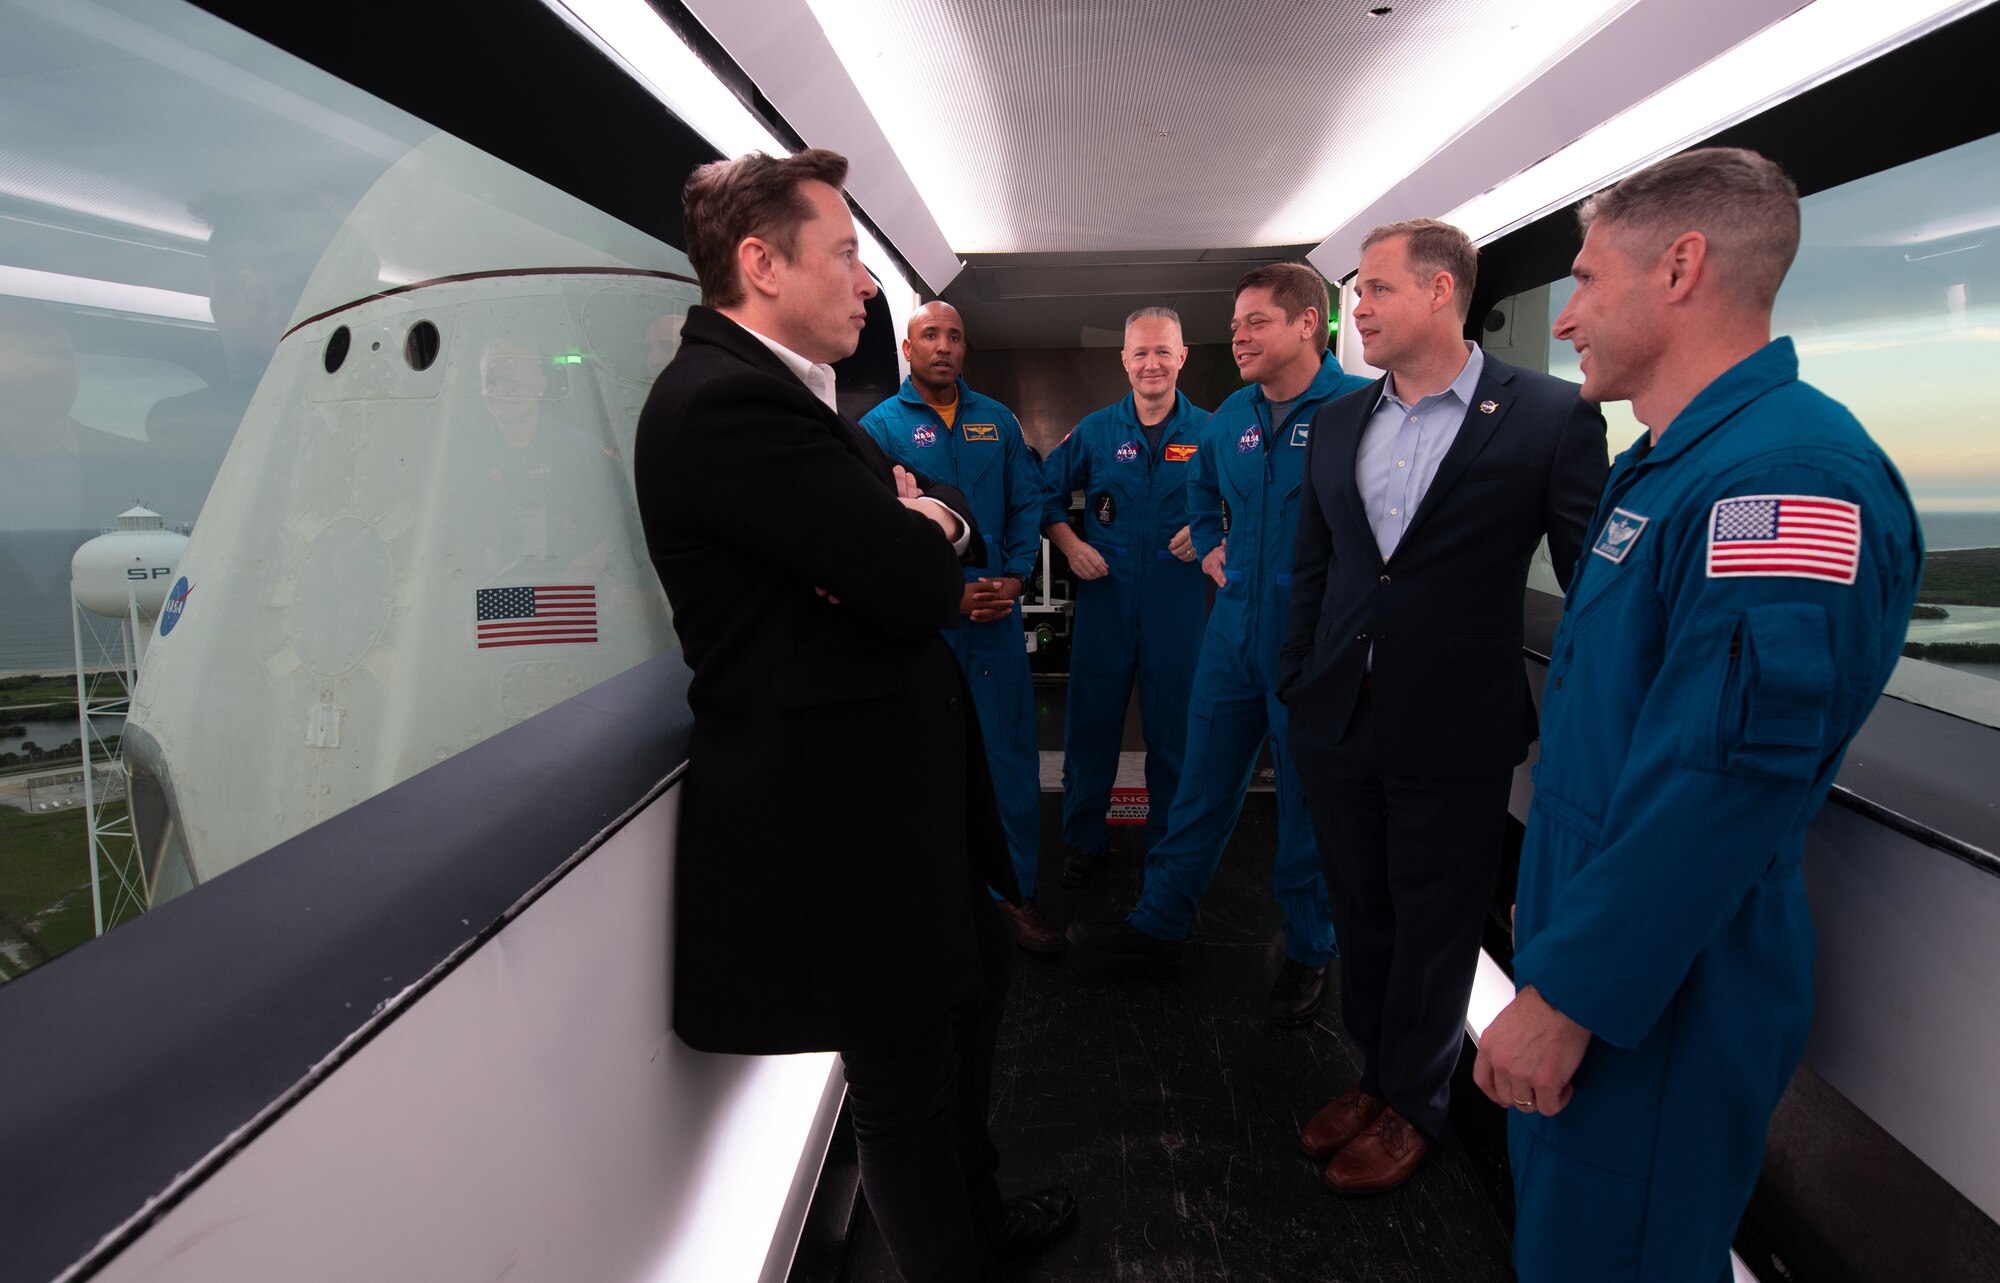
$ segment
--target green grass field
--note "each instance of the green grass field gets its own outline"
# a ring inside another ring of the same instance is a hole
[[[74,676],[68,675],[43,675],[0,678],[0,711],[28,706],[67,705],[70,717],[74,717],[77,693]],[[38,719],[44,715],[40,710],[34,714]]]
[[[89,877],[86,816],[80,808],[44,813],[29,813],[0,805],[0,981],[7,980],[93,938],[93,917]],[[110,817],[122,816],[122,804],[108,811]]]
[[[2000,548],[1983,548],[1946,551],[1927,554],[1920,594],[1922,601],[1939,605],[2000,606]]]

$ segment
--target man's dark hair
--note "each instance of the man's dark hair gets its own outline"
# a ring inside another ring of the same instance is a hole
[[[736,252],[742,241],[753,236],[768,242],[786,261],[796,256],[799,228],[816,215],[799,186],[814,179],[840,190],[849,168],[845,156],[827,149],[810,148],[779,160],[757,151],[732,160],[712,162],[697,169],[687,182],[683,196],[687,251],[700,284],[704,303],[717,309],[741,304],[745,294],[738,274]]]
[[[1435,219],[1419,218],[1379,226],[1370,231],[1361,243],[1362,254],[1377,243],[1399,236],[1406,236],[1406,258],[1410,269],[1420,283],[1428,284],[1440,273],[1450,273],[1454,282],[1454,301],[1461,324],[1469,315],[1477,269],[1477,249],[1462,229]]]
[[[1586,234],[1596,220],[1611,224],[1624,252],[1643,259],[1658,255],[1686,232],[1701,232],[1724,283],[1746,302],[1769,308],[1797,252],[1800,236],[1799,195],[1795,184],[1776,163],[1753,151],[1733,148],[1704,148],[1686,151],[1646,167],[1587,200],[1577,212],[1581,228]]]
[[[1330,300],[1326,281],[1312,268],[1304,264],[1282,262],[1263,265],[1246,274],[1235,286],[1235,297],[1248,289],[1261,288],[1270,290],[1274,301],[1283,311],[1288,321],[1296,321],[1307,308],[1317,309],[1320,322],[1314,336],[1317,350],[1323,354],[1327,350]]]

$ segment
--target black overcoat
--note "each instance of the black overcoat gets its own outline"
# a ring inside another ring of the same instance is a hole
[[[686,1043],[709,1052],[778,1053],[863,1046],[946,1010],[961,970],[973,882],[1016,894],[963,672],[939,631],[954,624],[963,583],[959,559],[933,522],[896,502],[890,460],[857,428],[827,407],[756,337],[716,311],[690,310],[678,354],[659,379],[640,417],[635,455],[637,497],[650,553],[667,593],[692,680],[688,698],[696,721],[681,798],[674,884],[674,1026]],[[962,495],[926,481],[923,488],[971,521]]]

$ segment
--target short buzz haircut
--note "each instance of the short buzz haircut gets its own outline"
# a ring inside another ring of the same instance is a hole
[[[1725,284],[1746,303],[1769,309],[1797,252],[1800,238],[1799,195],[1795,184],[1776,163],[1755,152],[1736,148],[1704,148],[1686,151],[1646,167],[1585,201],[1577,216],[1585,234],[1597,220],[1611,224],[1628,252],[1642,257],[1663,253],[1677,238],[1689,232],[1701,232]]]
[[[1461,324],[1469,315],[1476,278],[1478,251],[1468,236],[1460,228],[1435,219],[1417,218],[1378,226],[1368,233],[1361,245],[1362,254],[1378,243],[1400,236],[1407,237],[1406,258],[1410,269],[1420,282],[1429,282],[1441,273],[1448,273],[1454,282],[1454,301]]]
[[[1159,320],[1171,322],[1179,332],[1185,333],[1179,314],[1173,309],[1162,306],[1147,306],[1135,310],[1124,321],[1124,331],[1128,339],[1131,326],[1143,320]]]
[[[839,191],[847,175],[848,161],[843,155],[827,149],[811,148],[778,160],[759,151],[702,166],[689,178],[683,193],[684,223],[688,256],[696,271],[704,304],[721,309],[739,304],[745,299],[735,253],[744,240],[753,236],[768,242],[786,261],[796,256],[800,226],[817,216],[799,186],[806,181],[820,181]]]
[[[1247,289],[1261,288],[1269,290],[1275,303],[1283,310],[1288,321],[1295,321],[1308,308],[1317,309],[1320,321],[1314,336],[1317,349],[1322,353],[1326,352],[1329,336],[1330,298],[1325,280],[1311,267],[1301,263],[1280,262],[1266,264],[1250,271],[1236,284],[1234,296],[1239,297]]]

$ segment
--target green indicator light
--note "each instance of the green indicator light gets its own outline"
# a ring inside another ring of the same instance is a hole
[[[554,363],[559,364],[577,365],[583,363],[583,356],[576,354],[559,355],[554,358]]]

